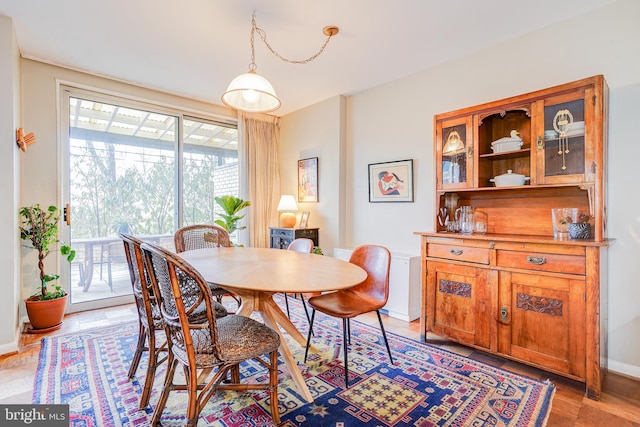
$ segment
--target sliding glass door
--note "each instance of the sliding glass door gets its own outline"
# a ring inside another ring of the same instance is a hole
[[[213,197],[227,194],[238,195],[237,130],[234,125],[212,121],[205,118],[185,117],[182,112],[64,87],[62,127],[66,141],[64,160],[66,174],[63,185],[69,204],[70,219],[69,240],[77,252],[66,287],[71,296],[71,311],[132,302],[128,268],[119,233],[129,233],[173,250],[173,232],[183,224],[214,222],[217,212]]]

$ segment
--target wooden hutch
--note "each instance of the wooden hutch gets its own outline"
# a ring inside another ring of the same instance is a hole
[[[606,324],[606,262],[607,247],[611,242],[606,235],[606,151],[608,88],[603,76],[595,76],[567,84],[434,116],[436,172],[435,232],[415,232],[421,236],[422,288],[421,333],[424,340],[430,332],[479,349],[584,382],[588,397],[599,398],[607,361]],[[559,207],[576,208],[591,217],[592,237],[587,239],[554,238],[551,210]],[[460,206],[470,206],[486,215],[486,234],[464,234],[446,229]],[[491,143],[510,134],[515,129],[524,144],[514,151],[493,152]],[[495,187],[491,179],[508,171],[531,178],[523,185]]]

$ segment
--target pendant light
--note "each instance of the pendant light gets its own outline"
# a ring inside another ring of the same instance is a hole
[[[250,112],[261,112],[263,113],[273,111],[279,108],[281,104],[271,83],[265,78],[257,74],[256,70],[254,40],[255,32],[259,35],[269,50],[277,57],[286,62],[297,64],[303,64],[311,61],[321,54],[331,38],[339,32],[338,27],[332,26],[328,26],[323,29],[323,33],[328,37],[319,52],[311,57],[301,61],[290,60],[283,57],[273,50],[266,39],[266,32],[256,26],[255,13],[252,16],[252,24],[250,40],[251,52],[251,61],[248,72],[240,75],[233,79],[229,85],[226,91],[222,96],[222,102],[229,107],[239,110]]]

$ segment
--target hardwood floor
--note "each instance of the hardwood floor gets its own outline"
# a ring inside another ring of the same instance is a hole
[[[543,380],[550,379],[557,388],[547,426],[614,426],[619,427],[640,426],[640,381],[609,373],[606,378],[603,393],[600,401],[594,401],[584,397],[584,384],[517,363],[509,361],[468,348],[434,336],[429,335],[429,343],[466,356],[506,369]],[[41,338],[46,335],[32,334],[22,334],[20,342],[21,350],[17,353],[0,356],[0,404],[17,403],[31,403],[34,376],[37,364]],[[86,329],[120,323],[128,320],[135,321],[137,314],[133,304],[118,307],[71,314],[66,316],[62,328],[49,334],[65,334]],[[385,316],[384,321],[387,330],[419,341],[419,321],[409,323]],[[377,326],[375,314],[359,316],[358,320]]]

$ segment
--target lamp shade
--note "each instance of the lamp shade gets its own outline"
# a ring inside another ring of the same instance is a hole
[[[280,217],[280,226],[287,228],[292,228],[296,225],[297,220],[296,216],[294,212],[298,210],[298,208],[293,195],[282,195],[277,208],[278,211],[281,212]]]
[[[248,73],[242,74],[233,79],[229,85],[226,91],[222,96],[222,102],[232,108],[249,112],[267,112],[275,110],[279,108],[281,104],[277,96],[273,87],[268,80],[258,74],[251,69]]]
[[[298,209],[295,199],[296,198],[292,195],[282,195],[277,208],[277,211],[297,211]]]

